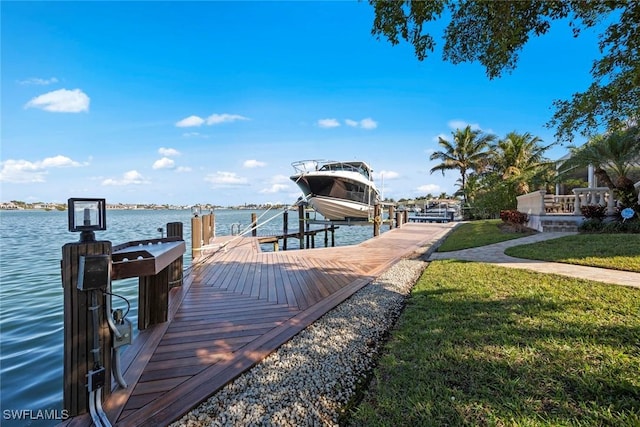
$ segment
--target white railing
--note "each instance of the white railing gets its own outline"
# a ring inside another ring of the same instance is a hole
[[[607,207],[607,215],[614,215],[615,202],[613,196],[613,192],[607,187],[598,187],[596,188],[576,188],[572,190],[575,196],[574,215],[581,215],[580,207],[588,205],[596,205],[596,204]]]
[[[596,188],[579,188],[573,189],[573,195],[547,195],[545,190],[540,190],[517,197],[517,207],[518,211],[532,215],[560,214],[582,216],[580,208],[581,206],[598,204],[607,207],[607,215],[613,215],[615,208],[615,202],[613,198],[613,192],[607,187],[598,187]]]
[[[545,195],[545,213],[554,214],[573,214],[575,207],[575,195]]]

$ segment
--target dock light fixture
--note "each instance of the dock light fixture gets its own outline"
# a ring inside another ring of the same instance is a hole
[[[192,215],[196,218],[200,216],[201,209],[199,205],[193,205],[191,209]]]
[[[95,241],[95,235],[94,231],[101,230],[106,230],[106,204],[105,199],[91,198],[70,198],[68,201],[68,226],[70,232],[81,232],[80,241],[85,242]]]

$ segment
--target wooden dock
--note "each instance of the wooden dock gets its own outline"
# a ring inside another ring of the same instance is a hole
[[[419,224],[409,223],[354,246],[274,252],[261,252],[256,237],[236,238],[222,249],[203,255],[204,262],[194,266],[182,287],[171,289],[168,321],[141,332],[132,345],[124,352],[121,362],[128,388],[114,390],[103,406],[111,424],[119,426],[162,426],[176,420],[279,347],[316,320],[349,297],[399,260],[423,251],[446,235],[453,224]],[[91,425],[90,416],[85,415],[68,420],[67,425]]]

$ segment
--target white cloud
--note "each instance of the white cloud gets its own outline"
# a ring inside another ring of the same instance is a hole
[[[102,185],[109,186],[120,186],[135,185],[148,184],[151,182],[146,179],[138,172],[136,170],[132,170],[124,173],[121,179],[113,179],[109,178],[102,181]]]
[[[52,77],[48,79],[45,79],[32,77],[25,80],[19,81],[18,83],[22,85],[47,85],[55,83],[59,82],[58,81],[57,77]]]
[[[180,152],[172,148],[168,148],[160,147],[158,151],[159,154],[166,157],[170,157],[179,156],[180,154]]]
[[[233,122],[241,120],[249,120],[249,118],[236,114],[230,114],[226,113],[220,114],[215,114],[215,113],[204,119],[196,115],[192,115],[177,122],[176,125],[178,127],[198,127],[206,123],[208,125],[215,125],[227,122]],[[195,132],[185,133],[184,136],[199,136],[199,134]]]
[[[46,158],[41,161],[41,165],[46,168],[55,167],[77,167],[82,166],[81,163],[74,161],[66,156],[58,155],[57,156]]]
[[[171,169],[175,167],[175,161],[167,157],[163,157],[153,163],[152,167],[154,170],[161,169]]]
[[[354,120],[350,119],[345,119],[344,121],[347,126],[369,130],[377,128],[378,124],[378,123],[371,118],[366,118],[359,121]]]
[[[442,193],[441,188],[439,185],[435,184],[426,184],[418,187],[417,188],[418,191],[422,193],[433,193],[431,194],[438,193]]]
[[[216,186],[228,186],[247,185],[247,179],[239,176],[235,173],[222,171],[218,171],[214,174],[210,174],[205,177],[204,180]]]
[[[321,119],[317,121],[317,125],[322,128],[330,128],[339,127],[340,123],[336,119],[332,118],[327,118],[329,119]]]
[[[90,98],[83,92],[79,89],[70,90],[64,89],[60,89],[55,91],[49,92],[31,99],[25,106],[25,108],[36,108],[51,112],[68,112],[75,113],[89,110]]]
[[[207,138],[210,136],[197,132],[184,132],[182,136],[186,138],[193,138],[198,137],[203,138]]]
[[[275,183],[270,186],[270,187],[260,190],[260,193],[265,194],[269,194],[278,193],[290,190],[290,188],[288,185]]]
[[[182,166],[179,167],[174,170],[179,173],[184,173],[191,172],[193,168]]]
[[[288,176],[279,174],[272,177],[270,181],[272,185],[259,191],[263,194],[268,194],[285,192],[289,192],[292,186],[290,185],[291,181]]]
[[[179,121],[175,124],[175,126],[180,127],[194,127],[201,126],[205,121],[204,119],[198,116],[192,115]]]
[[[263,167],[267,165],[265,162],[257,161],[259,160],[255,160],[251,159],[253,160],[247,160],[243,163],[243,167],[248,168],[252,168]]]
[[[249,120],[248,118],[240,115],[234,114],[222,113],[224,114],[216,114],[214,113],[208,117],[206,121],[208,125],[214,125],[223,123],[228,122],[232,122],[240,120]]]
[[[370,118],[366,118],[360,121],[360,126],[364,129],[369,130],[377,128],[378,125],[377,122]]]
[[[467,127],[468,126],[470,126],[472,130],[479,130],[481,129],[478,123],[472,124],[465,122],[467,121],[459,120],[450,120],[447,124],[452,130],[463,129]]]
[[[17,160],[9,159],[0,163],[1,167],[0,172],[0,182],[24,183],[41,182],[45,182],[45,176],[50,168],[75,167],[83,166],[82,164],[62,155],[46,158],[40,161],[32,162],[24,160]]]

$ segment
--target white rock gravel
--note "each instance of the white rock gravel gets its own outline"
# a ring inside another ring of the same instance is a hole
[[[405,259],[398,262],[374,281],[301,332],[251,369],[226,386],[175,423],[171,427],[228,426],[336,426],[340,416],[349,401],[354,397],[357,386],[364,380],[372,368],[385,335],[398,317],[404,304],[404,300],[426,266],[425,256],[419,259]]]

